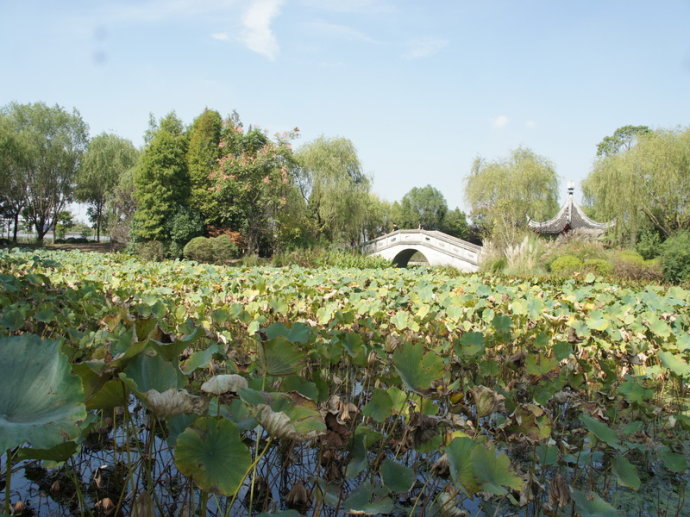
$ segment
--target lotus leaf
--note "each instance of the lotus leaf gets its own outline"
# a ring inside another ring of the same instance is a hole
[[[287,376],[297,373],[301,368],[306,356],[292,343],[282,335],[261,343],[261,359],[262,367],[267,375],[278,376]]]
[[[420,344],[405,343],[394,352],[393,359],[394,365],[406,386],[411,390],[421,393],[430,388],[432,382],[442,377],[444,372],[444,366],[443,359],[437,354],[428,352],[424,353],[424,346]]]
[[[381,463],[380,472],[384,485],[394,491],[401,492],[408,492],[412,487],[415,481],[415,474],[413,470],[406,466],[387,459],[386,459]]]
[[[183,474],[189,477],[203,490],[228,496],[234,493],[239,487],[244,478],[244,474],[251,464],[251,455],[246,445],[242,442],[238,429],[228,420],[221,418],[200,417],[194,423],[178,436],[174,453],[176,466]]]
[[[0,338],[0,376],[5,384],[0,393],[0,450],[6,450],[28,442],[34,448],[49,449],[63,442],[77,437],[86,418],[83,389],[79,378],[71,374],[68,359],[59,351],[59,342],[46,340],[34,335],[26,334],[19,336]]]
[[[205,413],[208,407],[208,401],[201,397],[189,394],[186,389],[171,389],[162,393],[152,389],[147,391],[144,395],[144,400],[153,413],[160,418],[168,418],[186,413],[197,414],[201,414]]]
[[[612,464],[612,469],[620,485],[630,488],[637,491],[640,487],[641,482],[635,466],[630,463],[625,456],[621,454],[617,454],[613,459]]]
[[[585,493],[585,492],[573,489],[572,494],[578,512],[584,517],[620,517],[621,513],[595,493]]]

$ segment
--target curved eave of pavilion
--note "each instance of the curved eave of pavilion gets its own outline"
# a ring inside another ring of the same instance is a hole
[[[555,234],[559,234],[567,230],[572,230],[583,229],[591,231],[603,232],[614,225],[616,221],[612,221],[605,223],[599,223],[589,218],[575,202],[571,193],[567,201],[556,216],[548,221],[542,222],[533,221],[528,216],[528,227],[532,230],[539,233]]]

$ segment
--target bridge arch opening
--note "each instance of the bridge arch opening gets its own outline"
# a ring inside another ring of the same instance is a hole
[[[392,261],[395,266],[398,267],[403,268],[407,267],[414,255],[415,260],[414,262],[420,263],[424,263],[428,264],[429,262],[426,256],[420,251],[412,248],[408,248],[396,254]]]

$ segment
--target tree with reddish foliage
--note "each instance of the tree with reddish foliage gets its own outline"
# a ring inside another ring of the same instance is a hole
[[[297,135],[298,129],[272,140],[261,130],[250,127],[246,132],[235,115],[225,121],[219,145],[221,151],[216,168],[209,174],[212,182],[213,201],[207,213],[207,221],[216,226],[241,232],[245,236],[247,253],[267,255],[272,252],[280,231],[280,211],[284,209],[292,197],[289,192],[295,188],[291,180],[291,170],[293,166],[292,151],[288,141]]]

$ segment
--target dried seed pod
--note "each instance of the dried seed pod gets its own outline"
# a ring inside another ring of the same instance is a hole
[[[297,511],[301,514],[305,514],[311,505],[310,496],[309,492],[306,489],[302,481],[298,481],[291,489],[286,498],[286,502],[288,507]]]

